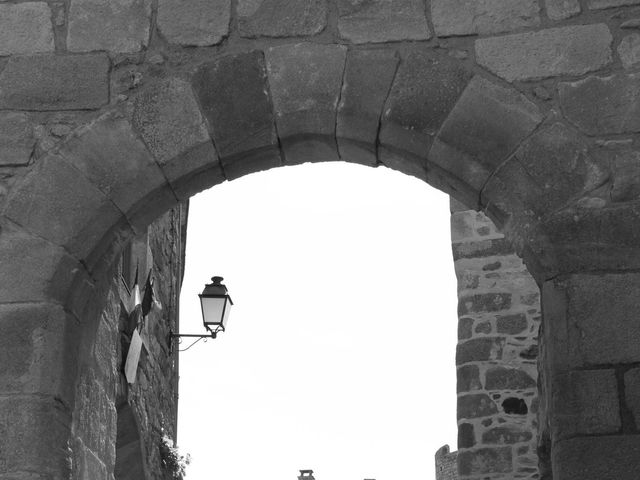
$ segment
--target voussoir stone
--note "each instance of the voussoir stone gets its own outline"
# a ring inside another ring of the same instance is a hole
[[[338,20],[338,27],[341,37],[354,43],[369,43],[408,40],[428,40],[431,36],[426,19],[424,2],[419,0],[376,0],[365,2],[358,0],[338,0],[339,15]]]
[[[458,100],[471,78],[471,74],[451,58],[428,49],[412,51],[400,65],[384,108],[380,129],[381,161],[386,165],[404,171],[425,170],[426,158],[434,137]],[[400,160],[409,165],[399,165]],[[395,153],[402,152],[402,158]]]
[[[15,112],[8,112],[4,113],[0,113],[0,166],[13,165],[23,165],[29,163],[36,141],[33,126],[26,114]]]
[[[537,106],[515,90],[496,85],[477,75],[469,84],[445,121],[429,153],[429,160],[467,184],[472,191],[479,192],[487,180],[495,170],[524,139],[529,136],[542,120],[542,116]]]
[[[189,46],[208,46],[218,44],[228,34],[229,28],[231,5],[230,0],[159,0],[158,5],[157,23],[160,31],[167,41],[171,43]]]
[[[147,147],[161,167],[167,179],[171,182],[210,163],[216,163],[217,158],[202,115],[189,83],[185,81],[173,78],[164,81],[140,95],[136,98],[132,124],[140,134]],[[194,149],[199,149],[196,155],[187,154]]]
[[[82,55],[41,55],[17,57],[10,58],[5,68],[0,74],[0,108],[26,110],[71,110],[96,109],[109,102],[109,82],[108,78],[109,62],[108,56],[102,53]]]
[[[533,27],[540,24],[540,8],[537,0],[431,0],[431,13],[435,31],[438,36],[470,35],[475,34],[489,34],[513,31],[525,27]]]
[[[273,37],[286,37],[315,35],[321,32],[326,26],[328,9],[326,0],[239,0],[237,5],[238,21],[238,28],[241,36],[250,38],[262,36]]]
[[[67,43],[68,50],[74,52],[84,52],[100,50],[105,50],[116,53],[133,53],[139,51],[148,44],[151,18],[151,0],[71,0],[69,8]]]
[[[383,50],[350,50],[347,55],[346,67],[338,111],[336,132],[340,154],[343,160],[371,165],[375,165],[377,161],[376,152],[376,143],[382,110],[397,68],[399,58],[395,52]]]
[[[135,133],[129,121],[114,114],[107,114],[82,129],[77,131],[59,149],[59,153],[90,180],[123,212],[127,212],[149,193],[166,185],[166,180],[158,164]]]
[[[635,5],[640,4],[640,0],[589,0],[588,5],[588,9],[603,9],[624,6]]]
[[[18,4],[0,4],[0,55],[29,54],[55,51],[53,28],[51,18],[52,14],[49,6],[44,2],[27,2]]]
[[[299,163],[307,161],[338,159],[334,138],[336,125],[337,105],[340,94],[346,58],[346,47],[339,45],[328,45],[301,43],[270,48],[266,52],[267,71],[273,100],[277,131],[282,142],[287,163]]]
[[[567,82],[559,84],[559,95],[561,107],[565,117],[580,129],[589,135],[630,133],[640,131],[640,99],[637,94],[640,84],[640,74],[617,74],[606,77],[591,76],[583,80],[572,82]]]
[[[15,186],[8,199],[5,209],[6,216],[29,231],[65,248],[79,259],[84,259],[98,242],[122,215],[97,187],[59,156],[51,155],[39,160],[35,168],[29,172],[20,184]]]
[[[193,87],[208,123],[210,131],[228,178],[235,178],[243,174],[265,169],[280,165],[281,161],[273,111],[273,105],[269,92],[264,55],[260,50],[252,52],[223,56],[210,63],[203,65],[193,77]]]
[[[581,8],[578,0],[545,0],[545,5],[548,17],[552,20],[557,21],[573,17],[581,12]]]
[[[531,80],[564,75],[578,75],[597,70],[611,63],[612,59],[611,45],[613,38],[606,24],[594,24],[562,27],[496,37],[478,39],[475,43],[476,59],[479,64],[508,81],[521,80]]]

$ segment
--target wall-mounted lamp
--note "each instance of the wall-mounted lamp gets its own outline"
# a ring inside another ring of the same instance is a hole
[[[183,337],[212,338],[216,338],[218,332],[225,330],[231,307],[233,303],[225,285],[221,283],[224,277],[214,276],[211,284],[206,284],[203,292],[199,294],[201,305],[204,326],[208,333],[206,334],[182,334],[171,331],[169,332],[171,346],[173,346],[173,339]]]

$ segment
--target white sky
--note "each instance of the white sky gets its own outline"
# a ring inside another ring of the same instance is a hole
[[[434,480],[434,453],[445,442],[456,448],[455,394],[456,290],[450,243],[448,197],[416,179],[383,167],[377,169],[339,162],[281,168],[255,174],[217,186],[192,198],[188,230],[186,270],[181,299],[181,333],[203,333],[198,295],[212,275],[222,275],[235,304],[225,334],[180,354],[179,447],[193,457],[186,476],[191,480],[296,480],[299,469],[313,469],[316,480]]]

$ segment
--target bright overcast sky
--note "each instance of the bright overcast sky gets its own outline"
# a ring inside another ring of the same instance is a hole
[[[416,179],[382,167],[377,169],[345,163],[327,163],[274,169],[222,184],[192,198],[189,216],[186,267],[181,299],[181,333],[202,333],[198,295],[213,274],[222,276],[235,304],[225,334],[180,354],[179,447],[193,457],[186,476],[191,480],[296,480],[299,469],[313,469],[316,480],[434,480],[434,452],[446,442],[455,450],[456,438],[455,348],[457,323],[455,278],[450,245],[448,197]]]

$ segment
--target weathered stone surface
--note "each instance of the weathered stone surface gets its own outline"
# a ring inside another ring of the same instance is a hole
[[[4,332],[0,340],[0,393],[5,394],[28,394],[32,393],[55,396],[68,408],[72,406],[75,368],[74,342],[78,341],[78,327],[77,320],[67,315],[59,305],[40,303],[36,304],[0,305],[1,326]]]
[[[498,413],[497,407],[494,401],[487,394],[458,395],[457,406],[457,419],[468,419],[489,416]]]
[[[249,173],[280,165],[281,161],[276,132],[272,101],[270,96],[264,57],[261,51],[251,52],[221,57],[214,62],[202,66],[193,78],[193,86],[207,121],[215,144],[227,177],[231,179]]]
[[[30,479],[51,478],[70,478],[71,474],[67,446],[70,434],[71,418],[52,397],[41,397],[35,396],[11,396],[0,398],[0,465],[2,465],[2,474],[8,478]]]
[[[51,9],[45,2],[28,2],[17,4],[0,4],[0,55],[29,54],[55,51]]]
[[[131,124],[125,119],[111,114],[107,114],[76,133],[59,150],[60,154],[99,188],[123,212],[127,213],[132,209],[141,207],[138,203],[143,200],[146,194],[160,188],[167,183],[161,170],[142,142],[135,136]]]
[[[482,442],[485,444],[511,444],[529,441],[534,437],[531,431],[514,425],[514,426],[497,427],[486,431],[482,434]]]
[[[108,80],[109,60],[105,54],[92,54],[88,55],[62,55],[11,57],[0,75],[0,108],[24,110],[66,110],[97,109],[109,101],[109,84]]]
[[[624,6],[640,4],[640,0],[589,0],[588,7],[590,9],[603,9]]]
[[[515,335],[523,333],[527,329],[528,325],[527,319],[525,314],[519,313],[521,314],[505,315],[497,317],[496,321],[497,333],[507,334],[511,335]]]
[[[508,81],[538,79],[563,75],[579,75],[602,68],[612,61],[611,47],[612,37],[606,24],[594,24],[547,29],[539,31],[475,40],[476,62]],[[572,45],[569,50],[566,45]]]
[[[636,429],[640,428],[640,368],[633,368],[624,373],[625,399],[626,407],[632,412]]]
[[[25,165],[30,161],[36,141],[34,135],[33,126],[29,120],[28,116],[22,113],[14,112],[0,113],[0,166],[19,165]]]
[[[465,70],[454,60],[429,49],[412,51],[401,64],[386,102],[380,130],[380,144],[386,150],[405,152],[416,157],[413,161],[423,169],[429,148],[435,135],[467,85],[471,77],[470,73]],[[384,155],[381,160],[386,164]]]
[[[511,447],[502,447],[498,448],[484,448],[458,452],[458,471],[460,475],[481,475],[493,473],[508,473],[513,470],[512,461],[512,454]]]
[[[456,364],[461,365],[469,362],[493,360],[501,360],[504,347],[504,338],[500,337],[495,338],[491,337],[484,337],[482,338],[472,339],[463,343],[458,343],[456,351]]]
[[[506,158],[535,128],[543,120],[538,107],[516,91],[493,84],[483,78],[476,76],[469,84],[444,123],[429,153],[429,160],[466,183],[470,190],[478,192],[493,172]]]
[[[578,0],[545,0],[545,5],[548,17],[552,20],[557,21],[567,19],[579,14],[582,11]]]
[[[409,40],[428,40],[431,36],[426,19],[424,2],[417,0],[375,0],[364,2],[357,0],[338,0],[338,7],[339,14],[338,21],[338,27],[341,37],[354,43],[368,43]]]
[[[459,301],[458,310],[460,315],[464,315],[471,312],[473,313],[492,312],[509,309],[511,305],[512,297],[511,293],[479,293],[476,294],[460,297]]]
[[[473,391],[482,389],[479,373],[479,369],[477,365],[465,365],[457,368],[457,393]]]
[[[473,318],[464,317],[459,319],[458,326],[458,339],[460,340],[467,339],[472,337],[472,327],[474,322]]]
[[[151,0],[71,0],[69,10],[67,45],[68,50],[74,52],[84,52],[100,50],[105,50],[116,53],[131,53],[139,51],[148,44],[151,18]]]
[[[396,53],[379,50],[350,50],[347,54],[345,71],[337,117],[336,133],[340,155],[343,160],[366,164],[374,166],[377,162],[376,149],[377,136],[384,103],[395,75],[399,59]]]
[[[499,238],[497,239],[484,240],[468,243],[461,243],[453,244],[452,247],[454,260],[459,260],[465,258],[469,258],[486,257],[498,255],[507,255],[513,252],[514,248],[512,244],[505,238]]]
[[[636,480],[640,469],[640,435],[620,435],[614,436],[580,437],[558,442],[554,446],[552,451],[553,463],[553,475],[564,480],[584,480],[588,479],[607,480]]]
[[[166,177],[172,184],[184,175],[209,165],[217,163],[217,157],[198,104],[193,94],[189,83],[173,78],[162,82],[136,98],[132,122],[163,171]]]
[[[40,160],[37,165],[12,192],[7,201],[5,215],[30,231],[66,248],[81,259],[90,253],[91,249],[118,220],[121,214],[96,186],[92,184],[74,168],[59,157],[50,155]]]
[[[218,44],[228,34],[231,8],[231,0],[159,0],[157,21],[160,32],[169,43],[190,46],[208,46]]]
[[[271,37],[287,37],[315,35],[321,32],[326,26],[327,8],[326,0],[239,0],[237,8],[238,18],[238,28],[241,36],[248,37],[266,36]]]
[[[640,18],[633,18],[623,22],[620,24],[620,28],[625,29],[635,29],[640,28]]]
[[[640,34],[634,33],[624,37],[621,41],[617,49],[618,54],[625,69],[632,68],[640,63]]]
[[[506,216],[510,214],[514,215],[531,216],[534,221],[575,201],[606,182],[609,176],[609,169],[606,160],[590,155],[584,139],[573,130],[561,123],[555,123],[541,129],[525,141],[515,153],[487,183],[482,193],[482,204]]]
[[[495,367],[491,367],[486,371],[485,386],[486,390],[520,390],[536,388],[536,380],[530,376],[527,372],[521,369],[497,366]]]
[[[540,24],[539,6],[536,0],[432,0],[431,5],[431,13],[436,35],[443,36],[481,34],[480,35],[513,31],[525,27],[533,27]]]
[[[346,58],[346,48],[339,45],[326,45],[302,43],[269,48],[266,53],[267,70],[273,101],[277,130],[283,146],[286,163],[293,164],[311,161],[322,161],[338,159],[334,138],[337,106],[340,93]]]
[[[640,308],[640,300],[637,295],[637,290],[640,283],[640,274],[630,274],[582,275],[574,275],[558,285],[562,297],[548,297],[553,304],[548,306],[553,316],[550,321],[562,322],[556,325],[566,325],[566,344],[564,354],[571,355],[570,365],[581,366],[640,362],[640,351],[637,347],[640,342],[640,324],[635,313]],[[547,281],[546,292],[552,285]],[[547,299],[543,289],[543,303]]]
[[[640,86],[640,74],[618,74],[606,77],[592,76],[580,81],[560,83],[559,88],[560,101],[564,115],[581,130],[590,135],[605,134],[620,134],[640,131],[640,100],[637,96],[637,91]],[[588,103],[583,100],[589,98]]]

